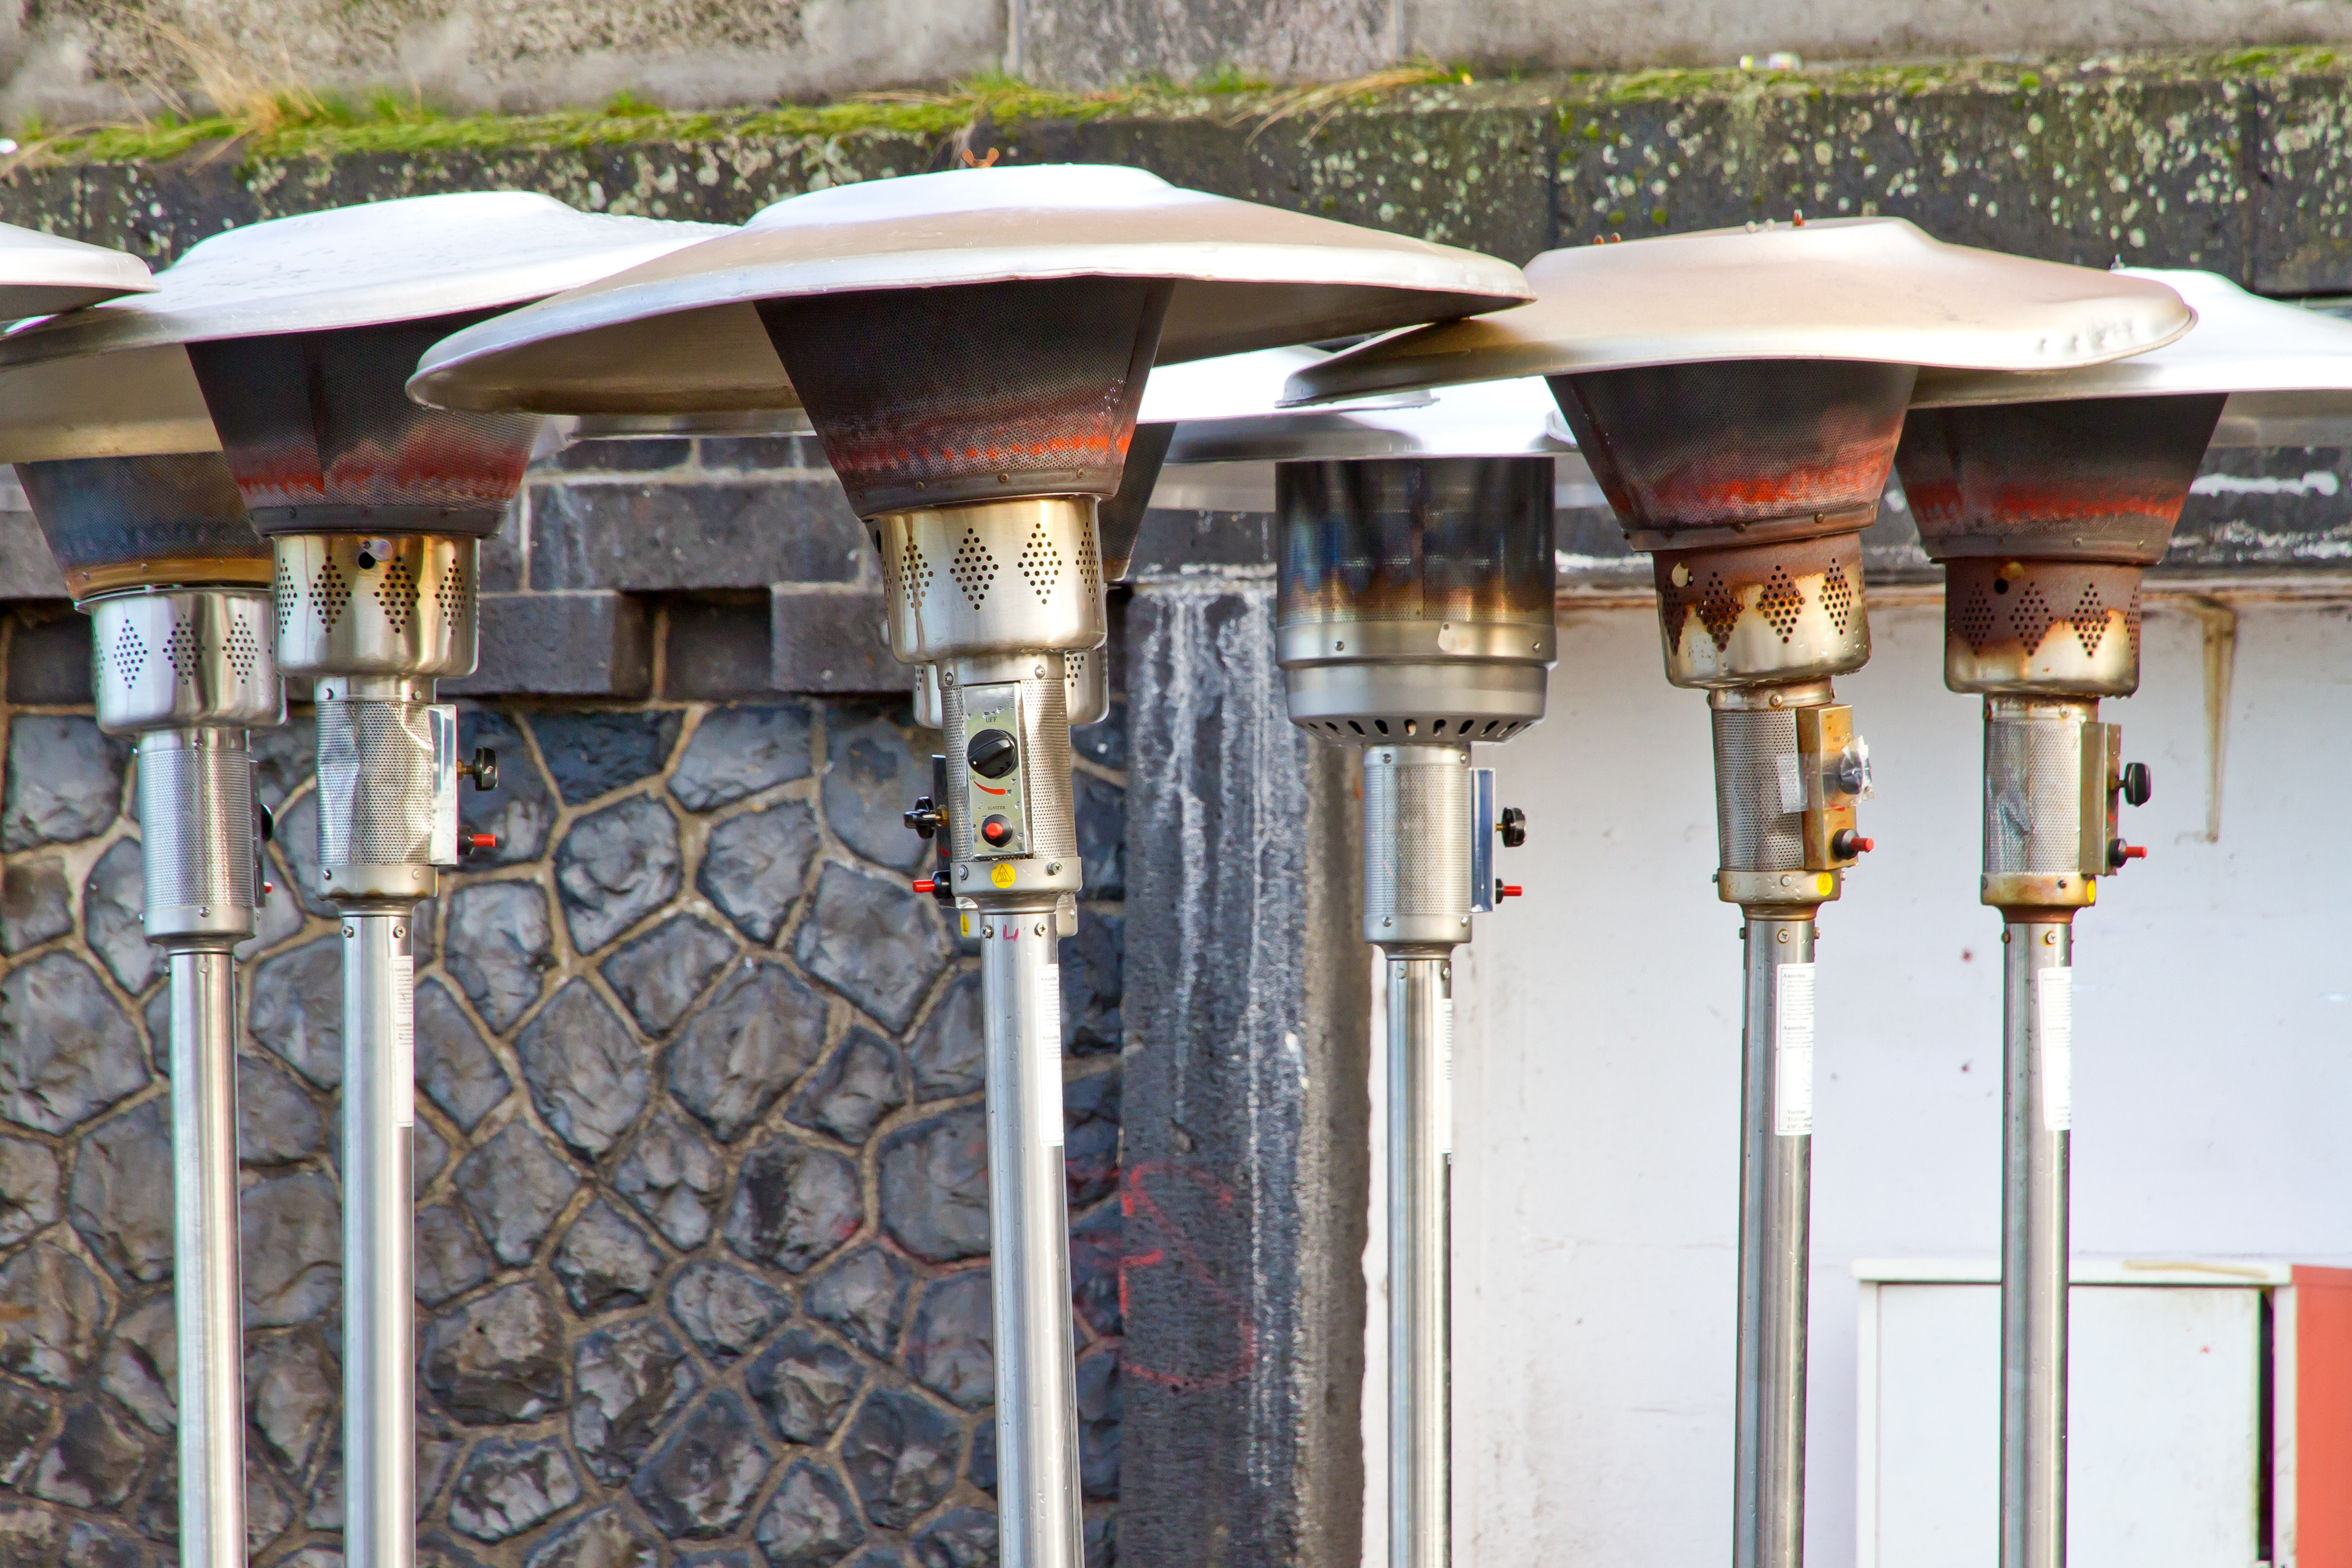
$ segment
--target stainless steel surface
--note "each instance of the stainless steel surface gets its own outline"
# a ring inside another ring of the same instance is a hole
[[[2098,724],[2096,700],[2059,697],[1995,696],[1985,701],[1983,868],[1988,878],[2016,876],[2073,877],[2078,881],[2105,873],[2110,802],[2107,782],[2114,727]],[[2057,901],[2069,908],[2081,900],[2069,897]]]
[[[1386,397],[1342,409],[1297,408],[1263,413],[1194,417],[1178,425],[1166,461],[1180,464],[1233,461],[1356,460],[1425,457],[1463,458],[1548,457],[1575,450],[1574,439],[1548,384],[1537,377]],[[1186,364],[1155,375],[1181,375],[1198,367]],[[1143,416],[1150,417],[1155,399],[1147,388]]]
[[[0,369],[0,460],[20,462],[218,451],[218,438],[184,346],[168,344],[99,357],[68,358]]]
[[[77,602],[131,587],[157,588],[249,585],[267,589],[270,575],[270,551],[255,532],[227,465],[217,453],[194,451],[139,457],[19,462],[15,469],[46,542]]]
[[[1388,1432],[1389,1563],[1391,1568],[1446,1568],[1451,1557],[1450,1288],[1451,1095],[1454,1008],[1449,957],[1391,955],[1387,963],[1387,1095],[1388,1247],[1390,1261]]]
[[[1092,497],[1051,497],[927,510],[887,513],[873,519],[884,569],[887,637],[894,656],[908,663],[934,662],[967,656],[1100,647],[1108,626]]]
[[[259,902],[253,758],[243,728],[193,728],[151,731],[141,738],[137,781],[142,829],[143,926],[149,941],[204,937],[231,942],[251,936]]]
[[[278,535],[271,541],[276,561],[276,642],[278,665],[286,674],[317,676],[403,676],[437,679],[469,674],[477,667],[477,539],[417,533],[304,533]]]
[[[436,868],[453,868],[458,862],[457,834],[457,718],[454,706],[430,702],[429,692],[411,688],[411,695],[372,695],[344,680],[322,680],[316,689],[318,737],[319,895],[338,902],[419,900],[432,896],[437,888]]]
[[[2063,1568],[2066,1542],[2066,1408],[2072,1000],[2071,926],[2063,919],[2010,921],[2004,929],[2004,1051],[2001,1329],[2000,1568]]]
[[[0,342],[0,365],[119,352],[142,346],[342,330],[506,306],[569,289],[727,230],[711,226],[579,212],[544,195],[515,190],[436,195],[362,204],[242,226],[201,241],[154,279],[153,291],[38,324]]]
[[[1008,1568],[1084,1568],[1075,1406],[1075,1364],[1063,1141],[1060,977],[1055,935],[1055,901],[1051,894],[992,905],[973,921],[982,941],[990,1178],[991,1262],[994,1322],[1000,1552]]]
[[[1929,407],[2071,399],[2217,394],[2232,394],[2231,413],[2248,418],[2344,405],[2323,395],[2352,392],[2352,322],[2291,303],[2262,298],[2211,272],[2184,269],[2121,268],[2116,276],[2162,283],[2174,290],[2197,314],[2191,331],[2144,355],[2044,375],[2019,376],[1981,370],[1923,371],[1915,395],[1915,406]]]
[[[815,434],[805,410],[796,406],[772,409],[718,410],[693,412],[626,415],[586,415],[574,419],[565,436],[565,446],[581,441],[707,437],[799,437]],[[772,355],[763,343],[762,353]]]
[[[169,944],[168,970],[174,1217],[174,1312],[177,1351],[179,1559],[190,1568],[244,1568],[247,1559],[244,1401],[236,1089],[235,960],[225,942]]]
[[[384,905],[342,912],[344,1075],[342,1091],[344,1468],[344,1551],[358,1568],[409,1568],[415,1559],[412,1142],[414,1119],[412,906]]]
[[[1075,730],[1099,723],[1109,715],[1108,652],[1107,647],[1087,650],[1069,650],[1063,653],[1066,690],[1066,703],[1068,725]]]
[[[983,901],[1009,896],[1024,901],[1038,889],[1076,892],[1081,885],[1074,803],[1066,681],[1057,654],[1050,652],[959,659],[943,673],[944,738],[950,800],[964,804],[950,812],[956,895]],[[1019,764],[1004,778],[980,779],[968,764],[970,736],[982,726],[967,709],[966,692],[972,693],[972,708],[1016,736]],[[980,837],[992,802],[1007,802],[1020,836],[1004,855],[990,848]],[[996,879],[1002,872],[1014,879],[1011,887]]]
[[[1478,254],[1171,186],[1142,170],[1077,163],[955,171],[844,185],[788,199],[763,211],[739,231],[457,334],[427,354],[412,386],[421,400],[444,405],[562,413],[664,412],[688,408],[776,407],[797,402],[782,373],[716,364],[704,345],[737,335],[760,336],[755,300],[1058,279],[1169,279],[1174,286],[1157,357],[1170,363],[1445,319],[1527,299],[1517,269]]]
[[[1538,300],[1523,308],[1415,331],[1350,350],[1292,377],[1291,398],[1318,400],[1424,386],[1677,363],[1748,360],[1840,360],[2016,371],[2052,371],[2094,364],[2153,349],[2187,332],[2195,315],[2163,282],[1940,243],[1903,219],[1880,217],[1714,230],[1546,252],[1527,268]]]
[[[1448,945],[1469,940],[1473,772],[1468,743],[1381,744],[1365,747],[1363,757],[1364,930],[1366,940],[1387,948],[1413,944]]]
[[[1814,922],[1810,911],[1799,916],[1749,917],[1744,925],[1745,971],[1738,1363],[1735,1417],[1734,1568],[1799,1568],[1803,1555],[1810,1196],[1814,995]]]
[[[0,322],[48,314],[154,288],[149,268],[139,258],[122,251],[66,238],[14,225],[0,225]]]
[[[2138,687],[2142,567],[2103,563],[1975,557],[1948,562],[1945,600],[1945,680],[1957,692],[2075,695],[2089,698],[2130,695]]]
[[[130,591],[91,601],[93,685],[100,726],[114,734],[183,727],[272,727],[285,721],[283,692],[273,655],[270,595],[264,590],[213,588],[184,591]]]
[[[1278,528],[1277,648],[1293,722],[1342,741],[1507,739],[1543,715],[1549,666],[1556,655],[1551,458],[1520,457],[1283,463],[1276,468]]]
[[[1766,544],[1661,552],[1654,559],[1666,676],[1677,687],[1719,689],[1759,683],[1819,679],[1860,669],[1871,655],[1860,534],[1847,530],[1822,537],[1790,539]]]

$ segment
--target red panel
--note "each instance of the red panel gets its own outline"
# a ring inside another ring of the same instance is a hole
[[[2296,1568],[2352,1568],[2352,1269],[2295,1267],[2292,1272],[2296,1299]]]

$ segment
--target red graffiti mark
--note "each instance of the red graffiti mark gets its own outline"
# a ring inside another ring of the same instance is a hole
[[[1216,1315],[1231,1319],[1231,1339],[1217,1364],[1205,1370],[1171,1371],[1141,1363],[1131,1338],[1123,1347],[1122,1373],[1181,1393],[1233,1387],[1249,1374],[1258,1360],[1256,1331],[1244,1303],[1211,1269],[1197,1241],[1181,1218],[1172,1218],[1151,1191],[1155,1183],[1187,1184],[1208,1196],[1219,1209],[1231,1210],[1236,1198],[1230,1187],[1202,1165],[1157,1160],[1130,1166],[1124,1175],[1120,1203],[1127,1224],[1127,1245],[1118,1265],[1118,1293],[1123,1321],[1129,1311],[1129,1278],[1139,1270],[1173,1266],[1215,1305]]]

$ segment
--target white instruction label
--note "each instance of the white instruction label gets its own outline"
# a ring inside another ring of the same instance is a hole
[[[1059,965],[1055,963],[1038,968],[1034,1005],[1042,1043],[1036,1072],[1034,1107],[1043,1142],[1049,1147],[1061,1147],[1064,1142],[1064,1110],[1062,1058],[1062,994]]]
[[[1793,814],[1804,811],[1808,804],[1801,757],[1795,752],[1778,754],[1775,760],[1777,770],[1782,814]]]
[[[385,1067],[390,1079],[386,1088],[394,1111],[394,1125],[411,1128],[414,1123],[414,958],[407,954],[396,954],[389,960],[392,992],[392,1033],[390,1058]]]
[[[1438,1042],[1440,1070],[1437,1097],[1436,1120],[1440,1152],[1450,1158],[1454,1151],[1454,1003],[1449,996],[1439,1003]]]
[[[2042,1125],[2046,1131],[2071,1131],[2072,1096],[2072,968],[2068,966],[2037,971],[2035,1003],[2042,1089],[2041,1100]]]
[[[1807,963],[1777,966],[1774,1055],[1775,1084],[1775,1132],[1780,1136],[1809,1136],[1812,1133],[1816,965]]]

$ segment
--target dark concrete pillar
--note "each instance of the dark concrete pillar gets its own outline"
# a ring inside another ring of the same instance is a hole
[[[1233,1564],[1354,1568],[1360,1560],[1368,1156],[1369,970],[1360,934],[1355,757],[1302,735],[1286,721],[1273,645],[1271,574],[1141,581],[1127,614],[1130,723],[1123,1286],[1126,1305],[1119,1563],[1126,1568]]]

